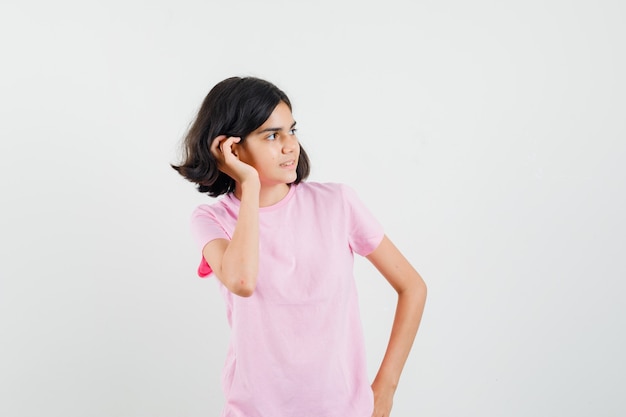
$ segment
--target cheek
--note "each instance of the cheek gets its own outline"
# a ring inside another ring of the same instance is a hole
[[[248,147],[240,153],[239,160],[243,162],[258,168],[268,164],[270,165],[279,158],[279,154],[271,150],[266,148],[264,149],[260,147]]]
[[[237,148],[237,156],[239,160],[248,164],[254,164],[255,158],[256,153],[254,147],[251,147],[247,141],[244,145],[239,145]]]

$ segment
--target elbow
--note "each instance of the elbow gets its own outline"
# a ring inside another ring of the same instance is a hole
[[[232,291],[235,295],[246,298],[252,296],[254,292],[254,287],[252,286],[240,286]]]
[[[222,282],[230,292],[238,296],[245,297],[249,297],[254,293],[257,281],[257,275],[258,271],[256,267],[252,267],[248,265],[241,265],[237,268],[227,267],[230,265],[223,265],[221,272],[222,274]]]
[[[414,299],[419,301],[420,303],[424,303],[427,297],[427,288],[426,284],[422,278],[418,274],[418,279],[414,280],[409,286],[398,291],[398,294],[401,295],[405,294]]]
[[[252,296],[255,290],[256,286],[256,277],[252,278],[242,278],[238,279],[230,289],[233,294],[243,297],[248,297]]]
[[[418,283],[418,293],[419,293],[421,298],[425,301],[427,297],[427,286],[423,279],[420,278],[419,282]]]

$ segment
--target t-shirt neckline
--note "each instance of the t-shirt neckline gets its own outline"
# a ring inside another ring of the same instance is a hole
[[[269,206],[261,207],[259,208],[259,212],[273,211],[287,204],[292,197],[298,185],[293,183],[289,185],[289,190],[287,194],[280,200],[274,204]],[[232,192],[228,194],[227,193],[227,197],[234,206],[239,207],[240,205],[240,200],[235,196],[233,192]]]

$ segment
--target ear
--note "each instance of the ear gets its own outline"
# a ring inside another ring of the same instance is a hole
[[[239,158],[239,154],[240,146],[242,146],[238,143],[233,143],[231,146],[231,151],[235,157]]]

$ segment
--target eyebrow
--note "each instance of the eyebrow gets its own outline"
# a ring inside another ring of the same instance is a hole
[[[282,128],[277,128],[269,127],[271,128],[266,128],[260,131],[259,132],[259,133],[272,132],[277,132],[282,130]],[[295,120],[289,129],[293,129],[296,125],[297,122]]]

